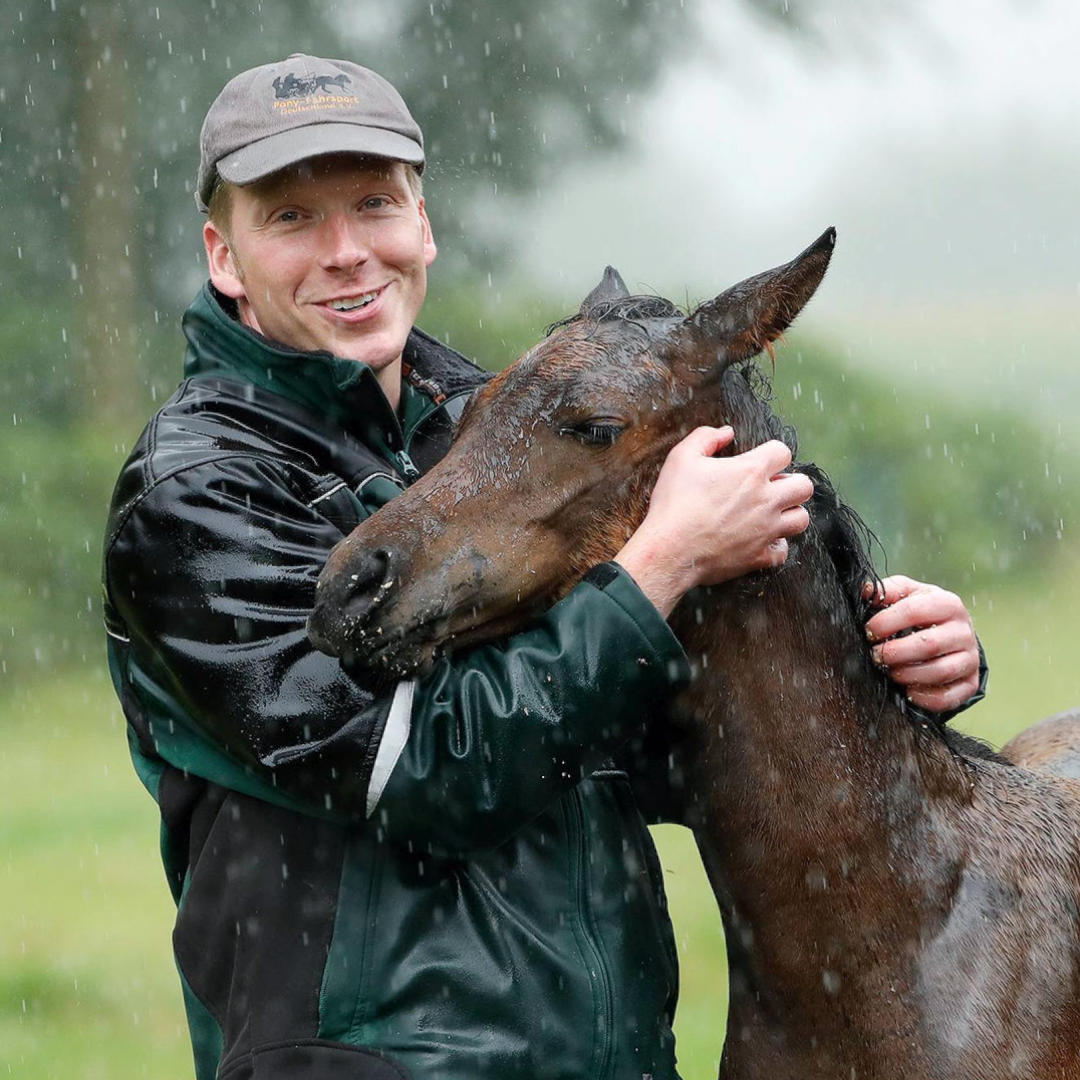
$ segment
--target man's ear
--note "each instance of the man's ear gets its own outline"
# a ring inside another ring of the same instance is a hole
[[[430,266],[437,254],[437,248],[434,240],[430,222],[426,214],[424,199],[420,198],[418,206],[423,238],[425,266]]]
[[[242,279],[227,239],[216,225],[211,221],[204,222],[203,235],[208,261],[210,277],[213,284],[222,294],[236,300],[246,299],[246,293]]]

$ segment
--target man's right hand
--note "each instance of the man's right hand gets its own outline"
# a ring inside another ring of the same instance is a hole
[[[813,482],[805,475],[782,472],[791,464],[791,452],[785,444],[774,440],[732,457],[713,457],[735,439],[732,427],[695,429],[671,450],[657,479],[646,518],[615,558],[666,618],[686,592],[699,585],[716,584],[756,570],[783,564],[787,556],[787,537],[804,532],[810,521],[803,504],[813,495]]]

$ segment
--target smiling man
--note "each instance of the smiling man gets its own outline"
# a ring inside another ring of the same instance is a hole
[[[212,283],[222,295],[236,301],[239,320],[266,337],[306,351],[323,351],[364,364],[375,372],[387,400],[396,408],[400,394],[400,362],[404,343],[426,295],[426,269],[437,253],[419,189],[418,174],[401,162],[346,154],[331,154],[301,161],[243,187],[217,186],[204,232]]]
[[[598,567],[531,628],[503,642],[442,659],[421,679],[387,686],[315,650],[305,632],[319,573],[332,547],[442,456],[465,401],[486,374],[415,327],[436,249],[422,196],[423,137],[398,93],[375,73],[348,62],[296,55],[234,77],[206,114],[197,187],[211,278],[185,315],[185,380],[149,423],[117,482],[106,539],[104,584],[110,667],[123,706],[135,768],[161,808],[163,861],[178,906],[174,944],[200,1079],[257,1080],[674,1078],[675,954],[656,857],[619,752],[644,726],[663,727],[664,705],[688,676],[688,663],[665,618],[688,589],[784,562],[789,538],[806,528],[810,481],[786,472],[791,453],[779,442],[720,459],[731,429],[699,428],[670,453],[646,519],[614,562]],[[975,699],[980,658],[966,610],[954,595],[901,579],[890,584],[870,627],[881,641],[879,656],[921,706],[949,711]]]

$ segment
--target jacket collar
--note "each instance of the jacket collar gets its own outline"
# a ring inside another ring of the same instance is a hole
[[[183,330],[188,343],[184,364],[185,376],[239,379],[286,398],[369,440],[374,433],[400,432],[399,420],[372,371],[366,364],[338,357],[327,351],[301,351],[276,343],[240,323],[235,314],[235,304],[206,282],[183,317]],[[491,376],[448,347],[415,328],[410,333],[403,355],[403,377],[429,400],[428,412],[448,398],[471,390]]]

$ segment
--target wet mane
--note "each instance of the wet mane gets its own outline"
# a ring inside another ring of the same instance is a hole
[[[754,442],[774,439],[785,443],[792,452],[792,470],[808,476],[814,482],[814,493],[807,507],[816,531],[832,563],[853,620],[861,627],[872,613],[873,608],[862,592],[866,581],[880,583],[881,579],[874,564],[870,549],[875,545],[885,553],[880,541],[855,510],[842,501],[831,479],[821,467],[812,462],[798,462],[798,435],[793,427],[785,423],[772,408],[773,390],[770,377],[752,359],[735,366],[723,386],[730,404],[744,410],[745,418],[754,429]]]
[[[813,524],[832,563],[853,619],[862,626],[872,613],[872,605],[863,594],[864,584],[869,581],[879,584],[881,580],[870,553],[871,545],[881,543],[856,511],[841,500],[829,476],[817,464],[795,462],[792,469],[809,477],[814,482],[814,492],[808,507]]]
[[[855,510],[842,501],[828,475],[815,463],[795,463],[792,469],[812,478],[815,490],[808,506],[813,525],[834,568],[842,591],[857,626],[862,627],[875,609],[863,594],[864,582],[871,581],[878,585],[881,580],[870,555],[872,544],[881,547],[880,541]],[[893,695],[894,700],[913,724],[938,737],[954,752],[964,756],[1009,765],[1014,764],[999,755],[988,743],[950,728],[946,723],[908,703],[904,695],[881,674],[884,693]]]
[[[557,330],[584,320],[603,322],[618,320],[639,324],[645,320],[684,317],[686,312],[661,296],[636,295],[595,302],[587,307],[552,323],[545,331],[545,336],[549,336]]]
[[[732,368],[725,382],[725,393],[742,405],[755,429],[755,441],[774,439],[784,442],[792,451],[793,469],[810,477],[814,483],[814,493],[807,506],[814,529],[830,561],[855,626],[862,628],[875,609],[862,592],[867,580],[880,585],[881,577],[875,566],[871,551],[875,545],[884,553],[883,545],[854,509],[843,501],[827,473],[813,462],[798,462],[798,436],[792,426],[785,424],[772,408],[773,392],[770,376],[751,359]],[[950,750],[963,756],[1012,765],[983,741],[956,731],[935,716],[909,704],[901,690],[889,681],[883,673],[876,672],[879,678],[883,703],[889,695],[914,726],[944,742]]]

